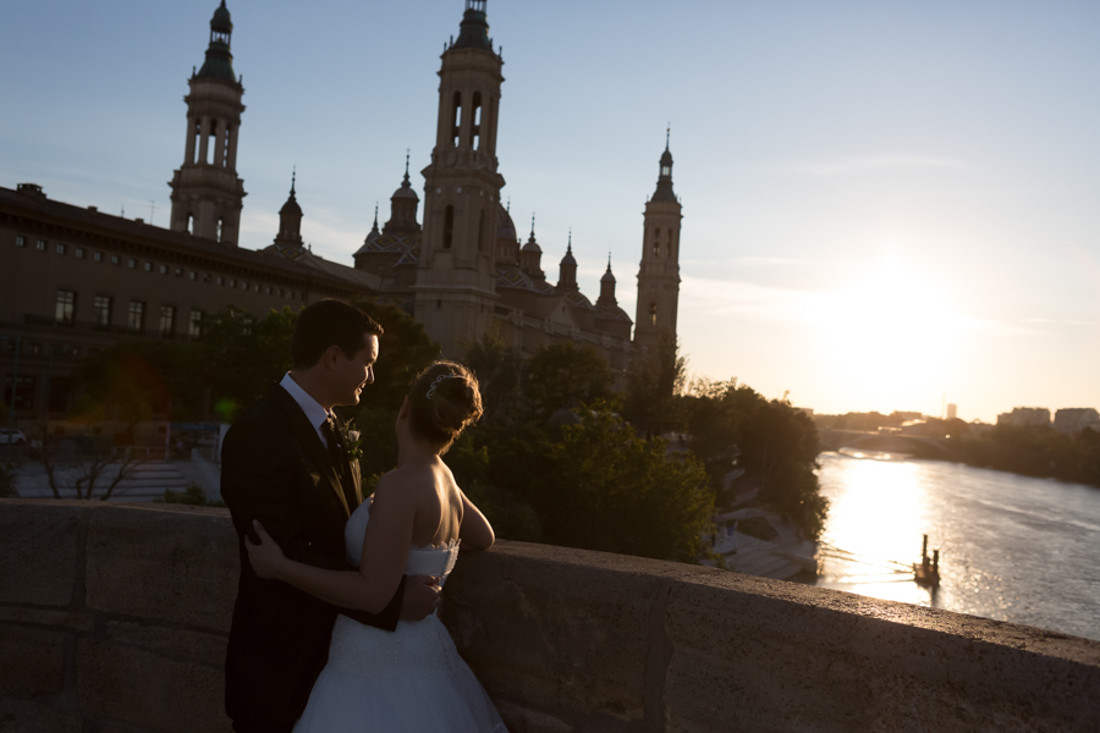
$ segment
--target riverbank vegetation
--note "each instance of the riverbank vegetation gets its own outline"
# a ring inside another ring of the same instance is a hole
[[[1087,428],[1071,432],[1062,432],[1049,425],[1032,426],[971,424],[960,420],[923,419],[913,413],[895,413],[889,416],[876,413],[850,413],[845,415],[825,415],[814,417],[818,429],[827,438],[823,447],[835,449],[852,437],[838,438],[837,433],[844,431],[877,431],[886,439],[897,436],[917,438],[925,442],[912,441],[908,445],[914,457],[959,462],[976,467],[1004,471],[1032,477],[1050,478],[1065,482],[1100,487],[1100,432]]]

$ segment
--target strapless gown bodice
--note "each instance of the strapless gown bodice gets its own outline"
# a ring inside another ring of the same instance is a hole
[[[506,729],[485,691],[459,654],[446,628],[435,613],[418,622],[400,621],[394,633],[365,625],[339,614],[333,629],[328,661],[314,685],[307,707],[294,729],[294,733],[364,733],[368,731],[420,733],[424,731],[462,733],[506,733]],[[453,569],[459,552],[457,541],[441,547],[411,547],[405,569],[407,575],[430,575],[439,577],[442,586]],[[358,568],[370,510],[368,500],[353,513],[344,530],[348,560]]]

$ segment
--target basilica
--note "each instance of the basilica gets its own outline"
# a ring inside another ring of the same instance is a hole
[[[240,217],[246,193],[236,166],[245,91],[233,67],[231,15],[223,0],[213,14],[204,62],[189,78],[183,161],[172,177],[169,229],[53,200],[34,182],[0,190],[0,363],[6,406],[27,419],[64,410],[72,397],[71,372],[78,361],[122,338],[198,338],[203,315],[235,305],[257,314],[287,305],[298,308],[320,298],[368,297],[397,304],[412,314],[447,356],[460,358],[465,347],[491,333],[526,355],[554,341],[589,344],[605,356],[614,373],[624,375],[645,353],[676,339],[681,205],[672,188],[672,156],[666,139],[654,192],[645,204],[635,319],[618,306],[610,260],[594,299],[579,290],[571,241],[549,277],[533,224],[525,242],[500,198],[504,182],[497,155],[503,59],[488,35],[486,0],[466,0],[459,31],[442,52],[436,132],[429,165],[423,169],[422,199],[408,171],[391,197],[389,217],[380,227],[378,215],[349,263],[333,262],[312,253],[301,237],[302,212],[293,181],[272,244],[256,252],[239,246]]]

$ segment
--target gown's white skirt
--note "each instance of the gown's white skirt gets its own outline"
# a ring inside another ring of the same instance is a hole
[[[335,624],[328,663],[315,683],[305,711],[294,728],[294,733],[364,733],[371,731],[390,733],[503,733],[506,729],[484,689],[459,654],[447,630],[435,615],[416,623],[401,622],[393,633],[366,626],[341,615]]]
[[[306,709],[292,730],[299,733],[508,733],[484,688],[458,653],[449,632],[435,614],[417,622],[400,621],[394,633],[363,625],[343,615],[337,616],[329,649],[329,658],[313,687]],[[453,568],[459,552],[457,541],[445,547],[411,547],[405,568],[407,574],[437,576],[442,586]],[[369,501],[354,511],[344,530],[349,562],[358,567],[369,514]]]

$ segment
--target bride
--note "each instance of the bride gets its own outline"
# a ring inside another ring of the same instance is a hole
[[[379,612],[394,595],[403,574],[437,576],[441,586],[454,566],[461,542],[462,550],[486,550],[495,540],[491,524],[463,493],[441,457],[465,427],[477,421],[483,411],[476,376],[461,364],[439,361],[417,376],[400,410],[396,423],[398,466],[380,479],[372,499],[359,506],[346,523],[345,538],[349,558],[359,571],[326,570],[289,560],[257,521],[255,528],[261,543],[247,542],[251,564],[259,577],[279,579],[333,604]],[[328,661],[314,685],[306,708],[294,727],[295,733],[382,731],[502,732],[506,729],[483,688],[458,654],[452,639],[435,613],[418,622],[401,621],[393,633],[360,624],[345,616],[338,616],[330,644]]]

